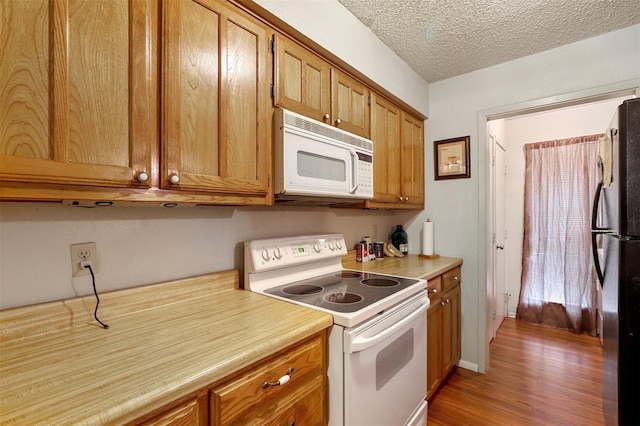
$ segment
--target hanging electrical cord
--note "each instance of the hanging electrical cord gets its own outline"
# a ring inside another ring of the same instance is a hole
[[[97,322],[101,324],[104,329],[108,329],[109,327],[108,325],[104,323],[98,318],[97,314],[98,308],[100,301],[96,287],[94,273],[91,267],[91,263],[83,265],[85,269],[89,269],[92,279],[92,283],[94,292],[96,299],[96,304],[94,312],[94,317]]]

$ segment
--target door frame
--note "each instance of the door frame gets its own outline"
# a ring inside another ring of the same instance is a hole
[[[492,271],[493,256],[486,255],[494,250],[490,233],[493,219],[490,196],[491,191],[487,190],[491,184],[490,178],[491,172],[491,148],[487,134],[487,124],[490,120],[510,117],[561,108],[631,95],[640,96],[640,79],[632,79],[617,83],[569,93],[482,110],[477,112],[477,130],[479,151],[478,166],[479,173],[478,181],[479,207],[478,211],[479,223],[478,253],[479,277],[485,276],[485,296],[478,299],[479,319],[476,332],[480,336],[486,336],[489,328],[488,313],[490,304],[487,298],[489,286],[494,287]],[[489,367],[489,345],[486,338],[479,338],[478,343],[478,372],[485,373]],[[485,321],[480,320],[483,313]]]

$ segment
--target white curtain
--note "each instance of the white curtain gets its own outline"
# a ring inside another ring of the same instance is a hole
[[[595,333],[595,279],[591,254],[590,218],[592,201],[598,181],[597,162],[599,150],[599,135],[594,135],[535,143],[525,145],[526,162],[524,230],[522,280],[517,317],[524,320],[560,328],[569,328],[577,333],[584,331]]]

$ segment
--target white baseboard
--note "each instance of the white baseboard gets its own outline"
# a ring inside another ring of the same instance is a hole
[[[475,372],[479,372],[479,368],[477,363],[472,363],[461,359],[458,364],[459,367]]]

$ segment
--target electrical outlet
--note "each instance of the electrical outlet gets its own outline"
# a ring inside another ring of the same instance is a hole
[[[72,270],[73,277],[77,277],[91,274],[88,269],[82,267],[81,263],[85,261],[90,261],[93,272],[97,273],[97,254],[95,242],[73,244],[70,246]]]
[[[378,237],[378,232],[377,225],[375,224],[373,224],[371,230],[371,237],[373,241],[377,241]]]

